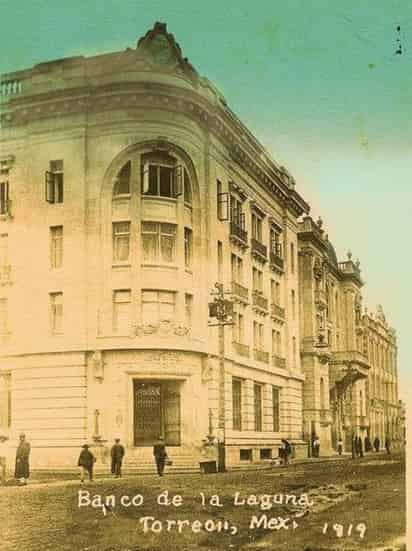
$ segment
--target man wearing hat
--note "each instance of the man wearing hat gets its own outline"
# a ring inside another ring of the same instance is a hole
[[[86,473],[88,475],[90,481],[93,481],[93,467],[96,460],[95,456],[92,453],[89,449],[88,444],[84,444],[78,460],[78,465],[81,469],[80,480],[83,484]]]
[[[116,437],[114,444],[111,449],[111,473],[115,475],[116,479],[121,477],[121,472],[122,462],[125,452],[124,446],[120,444],[120,439]]]
[[[167,457],[167,454],[165,446],[163,437],[161,435],[156,443],[153,448],[153,455],[154,455],[157,468],[158,475],[163,477],[163,474]]]
[[[25,485],[30,474],[29,461],[30,449],[30,445],[26,438],[24,433],[21,433],[19,439],[20,441],[16,451],[15,478],[19,480],[21,484]]]

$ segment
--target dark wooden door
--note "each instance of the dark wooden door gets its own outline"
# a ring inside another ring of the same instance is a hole
[[[143,446],[152,445],[159,437],[162,433],[162,399],[161,384],[154,382],[142,382],[134,381],[134,410],[135,446]]]

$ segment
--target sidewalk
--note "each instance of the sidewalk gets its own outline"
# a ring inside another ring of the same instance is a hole
[[[74,468],[72,471],[58,472],[60,471],[39,471],[33,470],[31,477],[26,486],[22,486],[26,488],[48,486],[60,486],[79,485],[81,488],[77,472]],[[229,468],[227,474],[243,471],[254,471],[269,470],[279,469],[282,473],[286,469],[295,465],[299,465],[336,462],[348,460],[352,459],[351,453],[344,453],[340,456],[337,454],[316,458],[310,457],[291,461],[289,467],[284,467],[272,463],[243,465]],[[136,479],[136,477],[152,477],[157,478],[157,474],[135,472],[131,473],[126,471],[124,475],[121,479],[115,479],[106,472],[100,471],[96,471],[93,484],[111,481],[114,485],[119,480]],[[357,461],[385,456],[388,456],[384,450],[379,452],[366,454],[363,458],[357,458]],[[20,486],[13,478],[9,478],[4,488],[16,488]],[[201,474],[200,472],[192,471],[183,474]],[[170,473],[170,476],[178,477],[182,475],[175,473]],[[88,486],[91,483],[85,483],[84,486]],[[395,456],[400,455],[396,452]]]

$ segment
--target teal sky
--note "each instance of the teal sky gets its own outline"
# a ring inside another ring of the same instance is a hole
[[[409,368],[412,346],[409,321],[412,273],[411,235],[412,230],[412,1],[345,0],[341,2],[314,0],[260,0],[256,2],[211,0],[203,1],[74,0],[68,1],[34,0],[0,0],[1,40],[0,73],[25,68],[42,61],[76,55],[91,55],[131,47],[157,20],[166,22],[188,58],[201,74],[212,80],[225,96],[231,107],[278,161],[288,167],[297,180],[298,190],[311,205],[313,217],[320,215],[341,259],[350,248],[355,258],[359,257],[366,286],[363,293],[366,305],[373,310],[381,302],[389,321],[398,331],[402,397],[406,398],[406,386],[412,379]],[[402,55],[395,55],[398,24],[403,51]]]

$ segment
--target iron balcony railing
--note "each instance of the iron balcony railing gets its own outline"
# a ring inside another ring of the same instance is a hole
[[[245,244],[247,244],[248,238],[248,234],[246,230],[240,225],[232,221],[230,223],[230,233],[233,237],[234,236],[240,240]]]
[[[245,344],[234,341],[233,342],[233,347],[237,354],[244,357],[249,357],[249,346]]]
[[[233,280],[231,284],[232,288],[232,293],[238,297],[244,299],[244,300],[248,300],[248,295],[249,291],[248,288]]]
[[[267,258],[267,247],[259,241],[253,238],[251,240],[251,250],[252,254],[256,254],[266,261]]]
[[[255,306],[262,310],[268,311],[268,299],[261,294],[257,291],[254,291],[252,296],[253,298],[253,306]]]
[[[262,350],[256,349],[254,349],[254,359],[261,362],[268,363],[269,363],[269,353]]]
[[[272,363],[274,367],[282,368],[286,368],[286,359],[277,355],[273,354],[272,357]]]
[[[279,255],[272,251],[270,253],[270,264],[275,267],[281,270],[284,270],[284,262],[283,258],[279,256]]]
[[[272,303],[271,306],[271,315],[273,316],[284,320],[285,318],[285,308],[282,307],[275,303]]]

